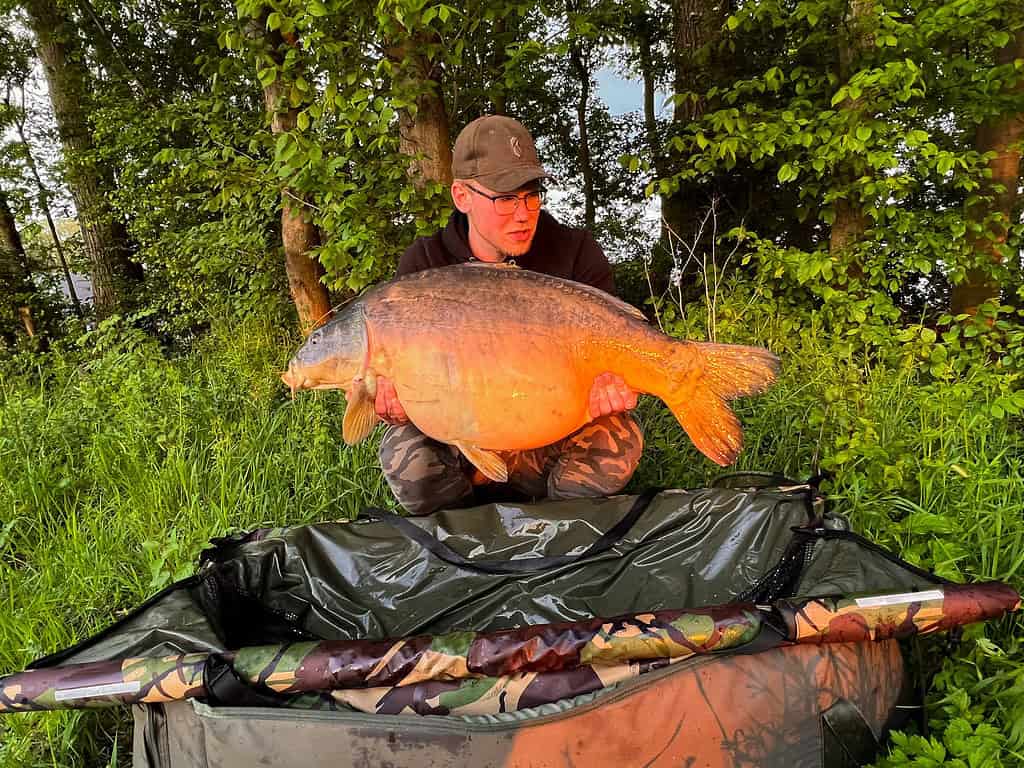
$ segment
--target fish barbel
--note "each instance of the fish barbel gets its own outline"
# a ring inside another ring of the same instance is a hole
[[[378,420],[374,408],[377,376],[389,377],[410,420],[423,434],[457,447],[487,478],[504,483],[508,472],[499,452],[524,450],[548,445],[578,430],[589,421],[588,398],[594,379],[605,371],[620,375],[632,389],[663,399],[700,452],[722,466],[733,463],[742,447],[742,429],[727,400],[760,392],[775,380],[779,359],[763,348],[676,340],[652,327],[638,309],[592,286],[512,267],[474,263],[421,271],[378,286],[347,305],[338,316],[312,333],[291,361],[281,379],[292,389],[346,389],[349,398],[343,423],[343,438],[350,445],[367,437]]]

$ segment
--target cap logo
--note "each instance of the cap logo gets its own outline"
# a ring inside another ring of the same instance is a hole
[[[518,158],[522,158],[522,152],[519,141],[518,137],[510,137],[511,152]]]

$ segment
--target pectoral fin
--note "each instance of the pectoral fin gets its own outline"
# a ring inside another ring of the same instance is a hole
[[[497,453],[471,445],[458,442],[454,444],[480,472],[494,482],[505,483],[508,479],[508,471],[505,462]]]
[[[357,382],[352,390],[352,396],[347,405],[343,421],[343,438],[346,444],[352,445],[365,439],[372,431],[378,420],[374,406],[374,398],[361,382]]]
[[[372,399],[376,398],[377,390],[377,378],[375,373],[371,370],[367,370],[363,376],[364,386],[369,395]]]

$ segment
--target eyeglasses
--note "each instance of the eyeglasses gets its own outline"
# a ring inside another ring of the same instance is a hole
[[[513,195],[504,195],[492,196],[485,193],[468,184],[463,185],[475,193],[492,201],[495,212],[499,215],[510,215],[515,212],[521,200],[528,211],[538,211],[542,206],[545,199],[545,190],[541,188],[527,192],[523,196]]]

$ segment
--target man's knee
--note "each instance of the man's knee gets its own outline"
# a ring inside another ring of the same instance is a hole
[[[611,495],[620,492],[630,480],[638,465],[643,453],[643,435],[638,423],[629,413],[619,413],[595,419],[568,439],[563,454],[556,463],[548,478],[548,489],[550,498],[573,498]]]
[[[410,424],[390,427],[382,439],[379,454],[385,478],[394,495],[403,508],[415,515],[428,514],[438,509],[456,505],[472,496],[473,489],[457,454],[451,447],[428,438]]]

